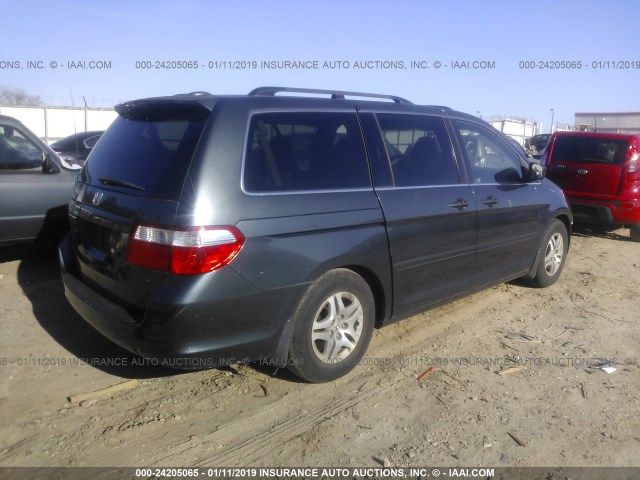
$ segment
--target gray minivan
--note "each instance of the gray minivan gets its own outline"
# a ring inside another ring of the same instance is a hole
[[[364,355],[374,328],[487,287],[521,277],[528,277],[536,286],[551,286],[560,275],[567,255],[572,216],[561,190],[543,177],[541,166],[528,163],[496,130],[477,118],[442,107],[417,106],[399,97],[334,91],[263,87],[241,96],[219,96],[197,93],[130,101],[116,106],[119,116],[97,144],[76,183],[69,208],[71,228],[59,251],[67,298],[82,317],[111,340],[137,354],[175,368],[204,368],[251,360],[286,366],[309,382],[334,380],[350,371]]]

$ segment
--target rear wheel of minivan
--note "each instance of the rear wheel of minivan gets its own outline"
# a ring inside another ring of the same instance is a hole
[[[354,368],[362,358],[369,344],[374,326],[375,310],[373,295],[366,281],[354,272],[346,269],[337,269],[326,273],[314,282],[305,294],[299,305],[294,318],[294,325],[289,347],[289,369],[297,375],[310,382],[324,382],[336,379],[346,374]]]
[[[568,236],[567,229],[562,221],[555,219],[550,225],[547,230],[540,248],[538,264],[535,277],[533,279],[534,285],[540,287],[547,287],[553,285],[557,280],[561,273],[565,263],[568,250]]]
[[[632,241],[636,242],[640,242],[640,224],[632,224],[630,227],[630,237]]]

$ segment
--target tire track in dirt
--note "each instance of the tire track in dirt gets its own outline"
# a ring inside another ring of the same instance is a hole
[[[595,237],[575,237],[561,282],[548,289],[531,289],[516,280],[376,330],[364,360],[389,360],[389,364],[362,363],[350,375],[329,384],[314,385],[299,382],[289,374],[251,365],[226,369],[172,374],[159,369],[140,376],[138,369],[103,370],[87,365],[69,368],[9,365],[4,371],[15,378],[6,387],[3,406],[13,414],[3,420],[3,465],[109,466],[292,466],[340,463],[344,465],[375,465],[388,458],[396,467],[407,463],[457,465],[481,462],[530,465],[559,464],[565,457],[592,465],[606,465],[608,461],[633,465],[637,447],[634,438],[637,422],[629,413],[637,410],[636,382],[638,333],[635,320],[639,265],[637,245]],[[19,323],[5,317],[3,326],[10,330],[4,345],[10,359],[24,355],[72,357],[77,350],[66,351],[36,320],[44,305],[32,309],[28,299],[15,295],[16,263],[2,264],[4,300],[17,296],[18,302],[4,302],[23,320]],[[519,360],[530,358],[558,359],[589,356],[628,357],[635,361],[612,375],[569,367],[528,365],[526,370],[504,377],[496,375],[497,366],[451,364],[437,368],[420,383],[415,380],[431,366],[424,359],[443,358]],[[65,396],[104,387],[132,378],[141,378],[141,387],[89,405],[67,405]],[[76,325],[63,308],[65,298],[44,298],[47,308],[64,312],[50,320],[62,324]],[[565,446],[579,438],[587,439],[599,448],[585,455]],[[527,335],[533,341],[510,342],[504,338],[510,332]],[[513,431],[527,442],[528,448],[517,446],[504,432]],[[97,342],[101,349],[92,356],[119,354]],[[53,288],[60,281],[51,273],[44,284]],[[31,277],[32,262],[22,269]],[[606,268],[605,256],[616,268]]]
[[[350,382],[343,385],[336,389],[328,388],[324,385],[313,386],[287,402],[279,404],[276,408],[263,410],[238,422],[234,422],[222,428],[212,435],[217,441],[226,443],[219,452],[204,455],[194,464],[199,467],[216,466],[233,466],[253,464],[257,461],[270,455],[274,450],[283,448],[286,443],[307,432],[338,414],[364,401],[393,387],[404,379],[397,375],[390,379],[376,381],[372,379],[361,381],[357,387]],[[294,415],[288,414],[290,410],[290,403],[305,405],[310,403],[313,405],[310,409]],[[288,417],[272,426],[273,418],[281,416]],[[171,458],[157,458],[157,464],[163,464]],[[256,424],[262,429],[259,433],[255,431]],[[247,434],[238,438],[238,431]],[[183,444],[184,448],[194,448],[187,444]],[[204,438],[203,444],[207,442],[208,438]]]
[[[284,448],[287,443],[314,429],[329,419],[363,402],[372,402],[375,397],[384,397],[385,392],[408,380],[414,382],[419,366],[397,368],[406,356],[424,354],[426,342],[431,345],[458,330],[466,323],[475,321],[488,306],[499,296],[509,296],[507,289],[499,287],[492,292],[483,292],[474,296],[474,302],[462,301],[447,305],[380,330],[366,355],[391,360],[387,365],[359,366],[353,374],[337,382],[316,385],[302,384],[296,386],[285,380],[276,380],[268,386],[274,399],[269,405],[254,403],[247,411],[239,412],[243,417],[218,426],[214,432],[197,435],[187,427],[181,427],[170,435],[174,440],[170,446],[147,460],[151,465],[178,465],[188,463],[197,466],[223,466],[254,465],[271,456],[274,450]],[[261,382],[255,375],[247,374],[255,391]],[[228,413],[230,418],[237,418],[232,407]]]

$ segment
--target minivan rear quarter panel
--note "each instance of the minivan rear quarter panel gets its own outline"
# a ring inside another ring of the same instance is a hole
[[[115,342],[146,356],[160,355],[173,349],[176,353],[205,357],[207,353],[235,352],[235,356],[254,358],[272,355],[303,291],[322,273],[335,268],[349,266],[371,280],[373,289],[382,294],[376,299],[380,306],[380,318],[389,317],[391,284],[388,246],[382,213],[372,186],[355,190],[311,191],[259,194],[242,191],[242,168],[248,132],[237,125],[247,125],[252,115],[275,109],[268,101],[269,108],[256,108],[256,102],[228,101],[221,97],[207,120],[188,170],[179,202],[171,207],[166,200],[151,199],[132,193],[128,201],[122,202],[119,196],[128,194],[113,191],[89,179],[83,197],[73,208],[90,211],[94,221],[118,214],[123,233],[139,222],[174,226],[213,225],[235,225],[246,236],[243,248],[231,264],[221,270],[202,275],[196,282],[191,278],[164,274],[129,265],[118,273],[102,271],[94,259],[79,269],[83,279],[117,305],[134,307],[122,313],[137,322],[117,333],[105,326],[101,331]],[[101,207],[94,210],[88,204],[98,188],[105,193]],[[274,111],[296,111],[297,100],[292,98],[292,105]],[[98,325],[106,325],[106,319],[94,319]],[[330,112],[336,109],[318,108],[319,112]],[[348,109],[356,117],[355,108]]]

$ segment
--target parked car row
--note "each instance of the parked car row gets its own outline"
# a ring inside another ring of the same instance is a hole
[[[538,134],[526,139],[524,147],[528,153],[534,156],[541,153],[545,148],[551,138],[551,134]]]
[[[109,339],[134,353],[183,368],[212,367],[252,359],[286,367],[309,382],[330,381],[349,372],[364,355],[374,328],[488,287],[520,277],[537,287],[555,284],[566,261],[574,215],[632,224],[638,208],[638,139],[633,136],[614,138],[556,133],[550,141],[542,165],[529,159],[523,149],[480,119],[445,107],[418,106],[400,97],[350,92],[264,87],[243,96],[224,96],[196,93],[132,101],[115,106],[119,116],[95,144],[80,174],[76,156],[65,161],[19,124],[0,117],[0,134],[17,153],[7,154],[0,147],[0,207],[10,218],[2,218],[4,241],[31,239],[48,216],[43,202],[69,219],[70,230],[58,248],[66,297],[81,316]],[[27,186],[37,185],[36,177],[51,180],[37,200]],[[91,140],[100,132],[88,132],[86,137],[72,139],[71,146]],[[561,189],[544,176],[543,164],[551,178],[566,191],[574,213]],[[30,233],[14,234],[30,219]],[[19,131],[29,146],[12,137]],[[40,213],[24,209],[37,203]],[[637,240],[637,227],[632,226],[632,239]]]
[[[51,144],[51,148],[62,158],[69,164],[83,166],[88,156],[93,148],[104,132],[102,131],[88,131],[84,132],[79,132],[57,141]]]

